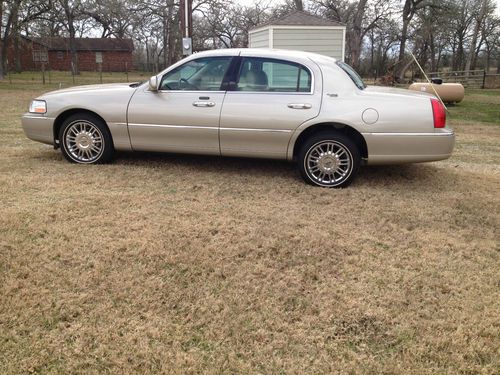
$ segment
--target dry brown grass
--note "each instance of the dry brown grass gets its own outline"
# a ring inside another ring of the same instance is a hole
[[[347,190],[328,190],[308,186],[301,182],[293,165],[282,162],[150,154],[119,154],[114,164],[103,166],[78,166],[65,162],[60,153],[24,138],[18,119],[35,91],[2,89],[0,95],[3,111],[0,115],[0,374],[107,373],[287,373],[496,374],[500,371],[499,350],[499,290],[500,126],[452,120],[459,137],[456,152],[450,160],[437,163],[391,167],[363,168],[356,182]]]

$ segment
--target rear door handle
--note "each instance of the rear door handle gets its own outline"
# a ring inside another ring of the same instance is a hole
[[[195,101],[194,103],[193,101],[193,106],[200,107],[214,107],[216,105],[215,102],[209,101]]]
[[[311,104],[301,103],[290,103],[289,105],[288,103],[288,108],[295,109],[311,109],[312,107],[312,105]]]

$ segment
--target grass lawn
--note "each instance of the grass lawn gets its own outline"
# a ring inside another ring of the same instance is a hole
[[[457,133],[457,148],[452,158],[443,162],[387,167],[363,167],[352,187],[342,190],[319,189],[302,183],[293,164],[271,161],[121,152],[112,165],[84,166],[67,163],[58,151],[24,138],[19,119],[30,99],[48,88],[36,83],[0,83],[0,324],[0,374],[94,374],[98,373],[183,374],[316,374],[325,373],[354,374],[497,374],[500,370],[500,281],[499,277],[500,147],[500,91],[468,91],[464,102],[450,108],[449,121]]]

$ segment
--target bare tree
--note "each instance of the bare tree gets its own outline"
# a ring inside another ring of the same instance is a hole
[[[486,70],[488,71],[490,70],[491,58],[496,50],[498,54],[498,49],[500,46],[500,17],[494,16],[496,15],[492,15],[486,18],[481,33],[484,39],[485,51],[485,61],[484,65]]]
[[[69,37],[69,47],[71,58],[72,72],[74,75],[79,74],[78,61],[78,56],[76,46],[76,29],[75,24],[79,15],[81,14],[81,7],[82,5],[81,0],[57,0],[58,4],[61,8],[61,15],[60,19],[64,25],[68,33]]]
[[[347,27],[346,43],[348,48],[348,60],[355,69],[359,68],[359,61],[361,56],[363,41],[369,32],[376,27],[378,23],[390,16],[392,8],[392,2],[380,0],[371,1],[367,0],[359,0],[354,2],[350,2],[345,0],[338,1],[330,0],[316,0],[316,10],[331,19],[344,23]],[[371,7],[371,12],[366,11]]]
[[[489,0],[481,0],[479,12],[477,12],[474,18],[475,24],[473,31],[469,49],[465,66],[465,70],[469,71],[476,55],[476,46],[478,38],[484,22],[485,17],[487,13],[487,9],[489,4]]]
[[[409,26],[411,21],[418,10],[424,8],[426,5],[425,0],[405,0],[403,7],[402,14],[402,25],[400,42],[398,64],[399,64],[398,79],[402,80],[406,71],[408,64],[404,64],[406,44],[407,43],[408,33]]]

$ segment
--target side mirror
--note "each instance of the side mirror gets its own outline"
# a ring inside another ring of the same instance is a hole
[[[156,76],[151,76],[149,80],[149,90],[152,91],[158,91],[158,84],[159,86],[158,77]]]

